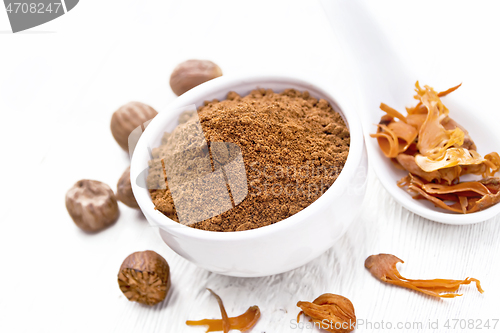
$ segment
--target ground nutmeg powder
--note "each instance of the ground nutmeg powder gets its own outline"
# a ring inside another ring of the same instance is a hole
[[[212,231],[240,231],[258,228],[278,222],[302,210],[319,198],[336,180],[346,161],[349,150],[350,138],[349,132],[342,118],[326,100],[313,98],[307,91],[303,92],[292,89],[288,89],[281,93],[276,93],[269,89],[258,89],[243,97],[234,92],[229,92],[225,101],[212,100],[198,109],[198,115],[187,113],[181,114],[178,127],[170,133],[165,133],[161,146],[154,149],[148,177],[148,184],[165,182],[164,173],[158,163],[166,151],[182,151],[206,139],[209,147],[211,142],[227,142],[235,144],[241,149],[248,185],[248,193],[244,200],[234,207],[214,217],[189,225],[195,228]],[[171,194],[167,184],[166,188],[149,187],[152,200],[156,208],[171,219],[179,221]],[[193,129],[201,124],[204,135],[197,135]],[[189,144],[185,143],[188,136]]]

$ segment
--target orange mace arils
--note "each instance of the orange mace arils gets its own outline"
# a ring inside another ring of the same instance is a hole
[[[461,285],[469,284],[474,281],[480,294],[484,292],[480,285],[480,281],[473,278],[467,278],[463,280],[436,279],[428,280],[413,280],[402,277],[396,267],[396,263],[403,263],[405,262],[391,254],[370,255],[365,262],[365,267],[371,272],[373,276],[382,281],[399,286],[417,291],[431,296],[445,298],[453,298],[462,295],[455,293]]]
[[[399,181],[398,185],[407,187],[409,192],[415,194],[414,199],[424,198],[430,201],[436,206],[451,211],[459,213],[472,213],[483,210],[500,202],[500,197],[499,186],[494,184],[500,184],[499,178],[486,178],[479,181],[464,182],[453,185],[430,183],[410,173],[410,174]]]
[[[420,87],[417,80],[414,98],[419,101],[417,105],[406,109],[408,114],[404,116],[398,111],[381,102],[380,109],[386,113],[377,125],[377,133],[370,135],[376,139],[382,152],[397,168],[406,170],[410,174],[398,182],[399,187],[407,187],[408,192],[414,195],[414,199],[424,199],[431,202],[436,206],[455,213],[471,213],[483,210],[499,202],[498,186],[483,186],[483,180],[493,178],[488,178],[474,182],[460,183],[460,176],[467,174],[481,175],[483,177],[491,177],[500,170],[500,156],[495,151],[483,157],[476,151],[477,147],[467,131],[449,116],[449,110],[445,107],[440,98],[458,89],[459,85],[439,93],[429,86]],[[497,183],[500,178],[494,178]]]
[[[242,332],[245,332],[251,329],[256,324],[260,317],[260,310],[258,306],[252,306],[243,314],[237,317],[233,317],[229,318],[227,314],[221,298],[214,292],[210,289],[206,288],[216,299],[219,305],[222,316],[222,319],[206,319],[195,321],[187,320],[186,324],[190,326],[208,326],[206,333],[211,332],[222,331],[226,333],[232,330],[238,330]]]
[[[311,318],[311,321],[316,324],[321,328],[329,332],[340,333],[344,333],[351,332],[356,327],[356,318],[353,305],[350,300],[342,296],[328,293],[326,293],[317,298],[312,302],[300,301],[296,304],[302,310],[297,317],[297,322],[299,322],[300,316],[302,313]]]

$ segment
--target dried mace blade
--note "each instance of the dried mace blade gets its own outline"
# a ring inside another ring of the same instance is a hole
[[[312,302],[299,301],[296,305],[303,310],[297,315],[297,323],[299,321],[300,316],[303,312],[306,316],[310,317],[312,322],[318,325],[318,327],[330,332],[339,333],[345,333],[353,331],[356,325],[356,318],[353,305],[350,300],[342,296],[333,294],[326,293],[318,297]]]
[[[233,317],[229,318],[226,311],[222,301],[220,297],[214,292],[210,289],[206,289],[216,298],[220,308],[222,316],[222,319],[206,319],[195,321],[186,320],[186,324],[190,326],[208,326],[206,333],[211,332],[222,331],[225,333],[229,332],[231,330],[239,330],[244,333],[254,327],[260,317],[260,310],[258,306],[252,306],[243,314],[237,317]]]
[[[404,263],[404,261],[391,254],[370,255],[365,262],[365,266],[372,274],[374,276],[384,282],[421,292],[431,296],[445,298],[453,298],[462,295],[454,293],[459,289],[460,285],[470,284],[471,282],[475,282],[477,288],[480,293],[484,292],[480,285],[480,281],[473,278],[467,278],[463,280],[438,279],[424,280],[413,280],[402,277],[396,267],[396,263]]]
[[[170,288],[170,272],[168,262],[161,256],[153,251],[144,251],[142,252],[136,252],[128,256],[121,265],[118,275],[118,281],[120,289],[129,300],[152,306],[164,300]]]
[[[228,318],[230,327],[230,330],[240,330],[241,332],[245,332],[251,329],[257,322],[260,317],[260,309],[256,306],[252,306],[243,314],[237,317]],[[185,323],[190,326],[208,326],[206,333],[211,332],[223,331],[223,321],[220,319],[202,319],[204,320],[192,321],[189,320]]]
[[[477,151],[477,147],[467,130],[449,116],[449,111],[442,102],[440,98],[456,90],[460,85],[439,93],[429,86],[421,87],[417,81],[415,85],[417,94],[413,97],[419,101],[417,105],[411,108],[407,108],[407,116],[403,115],[396,110],[382,103],[379,108],[385,112],[377,126],[377,132],[370,135],[378,140],[379,147],[385,156],[398,168],[407,170],[410,174],[399,181],[398,185],[406,185],[408,192],[417,200],[427,200],[431,202],[437,207],[456,213],[468,214],[484,210],[500,202],[500,196],[497,192],[471,196],[471,191],[457,191],[456,185],[470,186],[471,182],[460,182],[460,177],[468,174],[489,177],[493,176],[500,171],[500,156],[496,151],[482,157]],[[414,181],[417,176],[423,181],[441,186],[440,192],[444,191],[447,184],[454,193],[430,193],[425,186],[420,186]],[[487,191],[493,190],[488,187]]]
[[[228,333],[230,329],[230,325],[228,316],[224,306],[221,298],[214,292],[211,289],[207,288],[207,289],[216,299],[219,305],[222,317],[222,328],[224,332],[224,333]]]

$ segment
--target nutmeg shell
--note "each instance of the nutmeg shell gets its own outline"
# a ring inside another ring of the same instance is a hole
[[[66,207],[70,216],[78,227],[85,231],[94,232],[104,229],[115,222],[119,215],[119,210],[116,198],[111,188],[106,184],[99,181],[85,179],[77,182],[66,194]]]
[[[199,60],[191,59],[193,60],[188,60],[176,66],[170,77],[170,86],[176,95],[181,95],[194,87],[212,79],[222,76],[222,71],[218,65],[208,60]]]
[[[157,111],[148,105],[140,102],[130,102],[117,109],[112,115],[110,127],[113,136],[122,149],[128,152],[129,150],[129,136],[135,129],[152,119],[157,115]],[[136,141],[140,136],[138,134]]]
[[[164,300],[170,288],[170,271],[169,266],[166,260],[156,252],[147,250],[147,251],[133,253],[125,259],[120,268],[118,275],[118,282],[120,289],[129,300],[148,305],[154,305],[159,303]]]
[[[117,190],[116,195],[117,199],[129,207],[134,208],[140,208],[133,194],[131,186],[130,173],[130,166],[124,172],[120,178],[117,184]]]
[[[348,333],[354,330],[356,323],[356,317],[354,307],[350,300],[342,296],[334,294],[327,293],[316,298],[313,302],[299,301],[297,305],[302,311],[299,315],[302,313],[310,318],[312,322],[322,325],[321,327],[326,331],[334,333]]]

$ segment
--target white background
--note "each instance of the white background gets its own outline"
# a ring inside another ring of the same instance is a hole
[[[296,301],[313,299],[326,291],[343,295],[353,301],[358,319],[375,322],[439,322],[439,332],[454,332],[442,326],[449,319],[500,320],[499,254],[500,217],[472,226],[443,225],[420,218],[395,203],[372,173],[360,216],[337,245],[316,260],[292,272],[265,278],[231,278],[209,273],[180,258],[159,240],[140,213],[120,204],[121,217],[114,226],[96,235],[87,235],[74,226],[64,207],[64,193],[80,178],[103,180],[114,188],[129,159],[112,138],[108,125],[113,110],[132,99],[146,102],[160,111],[175,98],[167,82],[174,65],[189,58],[211,59],[221,66],[225,76],[248,73],[306,75],[329,81],[340,93],[355,102],[363,97],[353,76],[349,53],[332,30],[320,4],[314,1],[178,1],[84,0],[65,16],[22,33],[11,34],[6,12],[0,9],[0,87],[1,141],[0,276],[0,332],[205,332],[201,329],[185,327],[185,320],[220,316],[216,303],[204,289],[209,286],[222,296],[230,316],[238,315],[254,304],[261,306],[262,318],[252,332],[310,332],[289,327],[298,312]],[[471,2],[393,1],[362,2],[398,57],[415,73],[420,81],[442,90],[463,81],[463,86],[449,98],[466,105],[494,132],[500,123],[498,95],[500,89],[499,4],[492,1]],[[116,276],[121,262],[129,253],[149,249],[159,252],[171,265],[173,286],[167,301],[152,308],[128,302],[117,287]],[[368,255],[382,252],[393,253],[407,262],[400,267],[404,276],[419,278],[480,278],[486,293],[481,295],[471,286],[463,287],[463,297],[441,301],[375,281],[362,265]],[[412,86],[408,86],[408,104],[412,104]],[[362,325],[357,331],[373,331]]]

